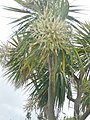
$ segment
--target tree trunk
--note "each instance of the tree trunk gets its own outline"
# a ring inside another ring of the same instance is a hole
[[[79,120],[80,118],[80,113],[79,108],[80,110],[80,104],[82,92],[80,87],[82,84],[82,72],[80,72],[80,75],[78,79],[74,74],[74,78],[77,84],[77,98],[75,99],[74,106],[74,120]]]
[[[81,96],[80,89],[80,85],[78,81],[77,88],[77,98],[75,99],[74,106],[74,118],[75,120],[79,120],[79,112],[80,104]]]
[[[54,109],[54,104],[55,100],[54,102],[55,98],[55,90],[54,79],[53,66],[53,57],[51,56],[49,56],[49,81],[48,94],[48,120],[55,120]]]
[[[76,98],[74,104],[74,120],[79,120],[79,109],[80,99],[78,98]]]

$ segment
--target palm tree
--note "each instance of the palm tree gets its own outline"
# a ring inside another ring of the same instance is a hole
[[[63,106],[63,104],[65,97],[65,93],[67,86],[67,81],[66,76],[67,72],[66,70],[67,62],[69,66],[70,64],[71,66],[71,55],[75,53],[75,46],[76,40],[74,40],[72,36],[73,36],[72,27],[77,27],[72,23],[74,22],[78,23],[80,22],[73,17],[68,14],[70,12],[78,12],[78,9],[71,9],[76,6],[69,6],[69,4],[67,0],[53,0],[49,1],[45,0],[36,0],[32,1],[14,0],[17,2],[21,5],[24,6],[24,9],[20,9],[9,7],[5,7],[5,9],[18,12],[24,13],[28,14],[18,19],[11,23],[18,23],[19,28],[15,34],[11,41],[9,41],[9,45],[6,49],[4,57],[5,57],[5,66],[7,70],[7,75],[9,76],[9,80],[17,87],[18,87],[26,83],[30,86],[32,82],[34,90],[32,93],[32,97],[35,93],[34,99],[36,102],[38,97],[41,101],[42,100],[46,97],[41,97],[41,100],[39,97],[42,95],[47,96],[46,99],[45,104],[42,105],[45,106],[47,105],[48,110],[47,115],[49,120],[55,120],[54,108],[55,104],[59,107]],[[2,52],[1,55],[3,55]],[[47,82],[47,84],[44,83]]]
[[[81,118],[81,120],[87,119],[85,118],[90,114],[90,110],[89,101],[90,100],[89,97],[89,88],[90,72],[90,23],[88,22],[86,22],[80,26],[81,29],[77,31],[77,35],[76,39],[77,38],[79,42],[80,45],[81,43],[81,47],[82,48],[78,49],[78,52],[80,56],[82,63],[83,63],[84,71],[79,70],[81,74],[80,77],[81,84],[79,89],[81,89],[80,92],[81,92],[81,96],[84,96],[80,98],[82,109],[82,110],[84,113]],[[85,109],[86,107],[86,111]]]

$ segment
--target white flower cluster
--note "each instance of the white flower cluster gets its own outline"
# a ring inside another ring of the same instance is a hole
[[[49,50],[53,51],[51,52],[55,51],[54,52],[56,51],[56,53],[58,49],[65,49],[66,51],[70,49],[71,44],[70,41],[71,31],[68,23],[59,19],[60,18],[56,17],[49,13],[45,12],[44,11],[44,15],[42,15],[37,19],[32,27],[33,35],[36,40],[36,43],[43,44],[43,46]]]

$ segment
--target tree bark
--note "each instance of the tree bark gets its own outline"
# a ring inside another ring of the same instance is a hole
[[[51,56],[49,56],[49,81],[48,94],[48,120],[56,120],[55,117],[54,112],[54,108],[55,96],[55,92],[54,88],[55,90],[54,79],[53,66],[53,57]]]

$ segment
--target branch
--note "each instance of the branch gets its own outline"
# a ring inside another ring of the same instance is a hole
[[[75,98],[74,100],[71,96],[67,95],[67,97],[70,101],[75,102]]]
[[[74,79],[76,82],[77,84],[79,82],[79,78],[74,74],[73,73]]]
[[[85,120],[88,116],[90,113],[90,108],[82,115],[80,120]]]

